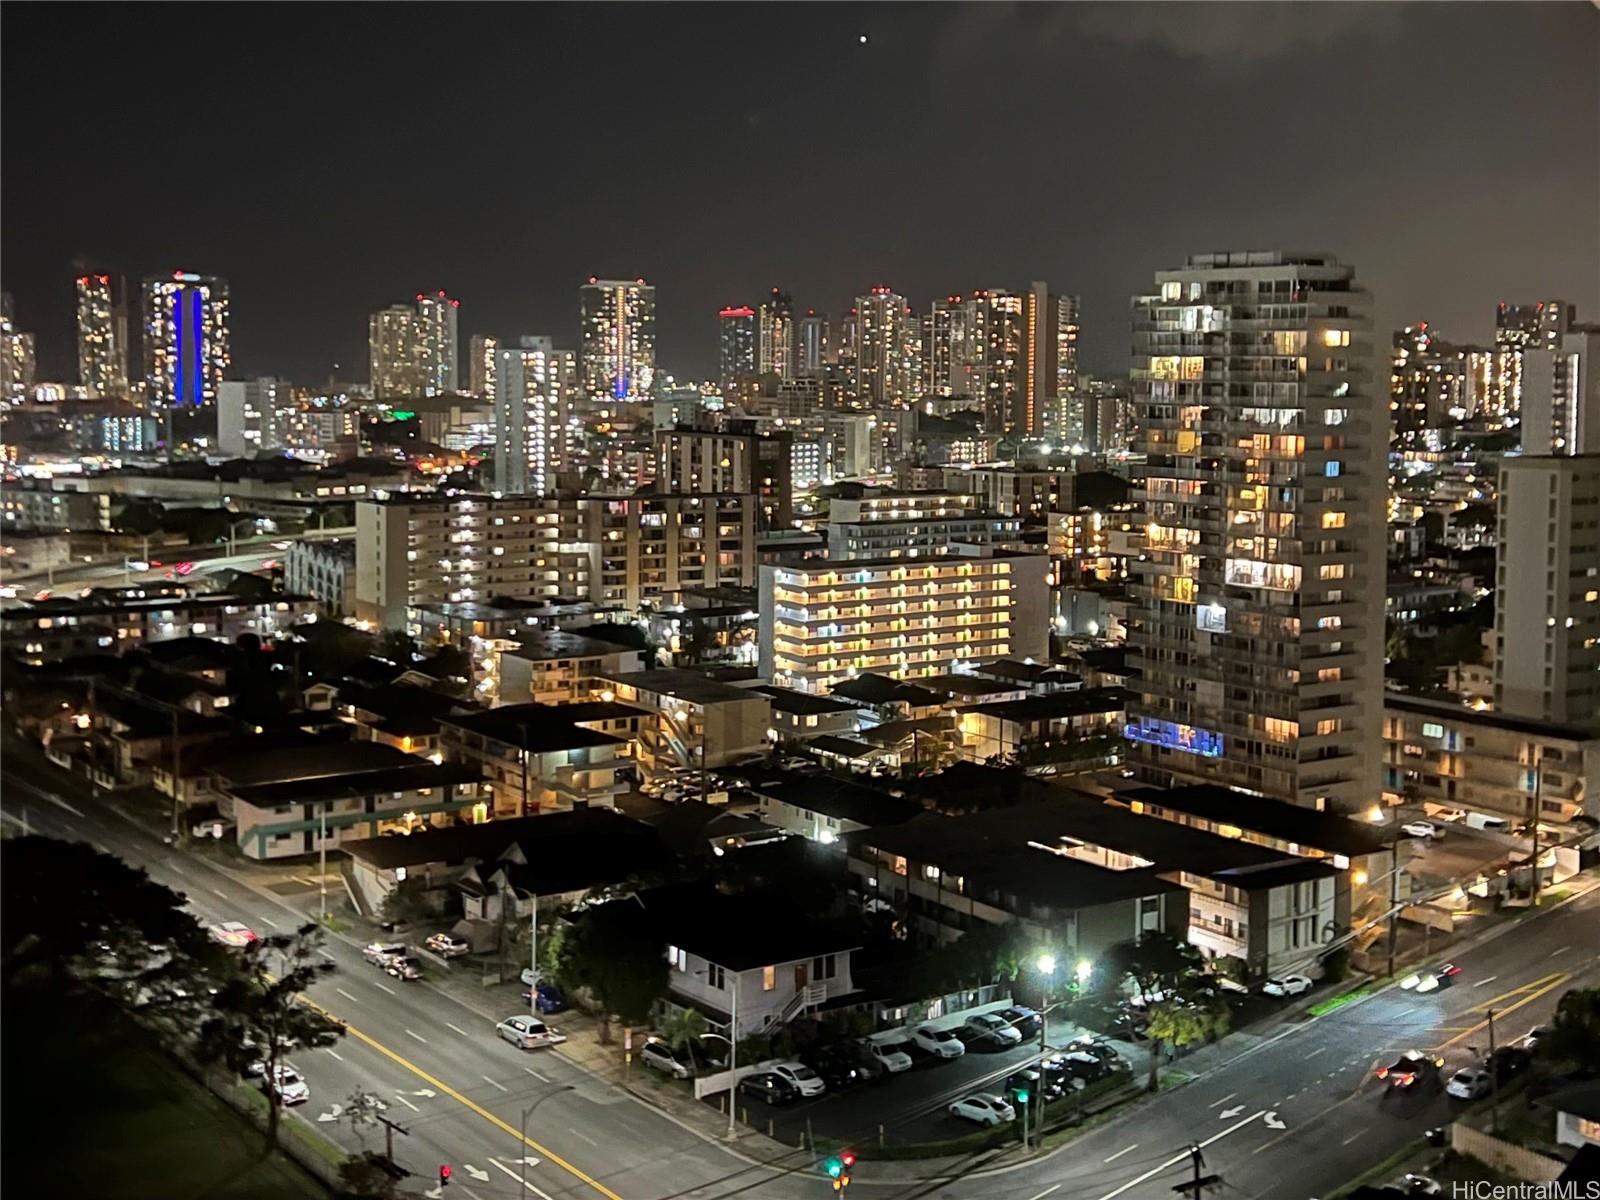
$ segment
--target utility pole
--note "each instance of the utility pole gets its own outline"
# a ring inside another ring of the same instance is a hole
[[[736,971],[732,981],[732,992],[731,1013],[729,1029],[729,1068],[730,1080],[728,1092],[728,1117],[727,1138],[731,1141],[736,1137],[735,1114],[737,1095],[736,1083],[737,1077],[737,1052],[738,1020],[737,1011],[739,988],[739,977]]]
[[[1532,806],[1533,810],[1531,822],[1532,852],[1531,866],[1532,870],[1531,901],[1532,907],[1538,907],[1540,892],[1540,856],[1539,823],[1542,806],[1542,745],[1535,743],[1535,776]]]
[[[1391,841],[1390,849],[1391,855],[1390,888],[1387,941],[1387,975],[1393,977],[1395,970],[1399,897],[1398,847],[1398,838]]]
[[[386,1147],[386,1157],[391,1166],[396,1166],[393,1147],[393,1136],[397,1132],[404,1136],[409,1136],[409,1131],[405,1129],[396,1122],[389,1119],[382,1112],[374,1113],[376,1119],[385,1127]]]
[[[1488,1062],[1491,1078],[1491,1131],[1498,1134],[1499,1065],[1496,1055],[1496,1043],[1494,1022],[1495,1014],[1491,1007],[1486,1013],[1489,1048]]]
[[[1186,1149],[1191,1158],[1193,1178],[1173,1186],[1171,1190],[1198,1200],[1204,1188],[1216,1186],[1222,1182],[1221,1176],[1214,1174],[1203,1174],[1204,1160],[1201,1148],[1198,1144],[1192,1144]]]
[[[171,710],[172,726],[172,827],[171,834],[174,847],[181,845],[181,819],[182,797],[181,758],[179,723],[179,709],[175,707]]]
[[[537,937],[538,897],[536,889],[530,886],[530,969],[531,973],[530,992],[530,1015],[536,1018],[538,1013],[538,999],[539,971],[537,957],[538,944]]]
[[[527,724],[524,722],[519,725],[521,748],[521,811],[518,815],[525,817],[531,815],[529,809],[529,756]]]
[[[319,807],[319,909],[320,913],[319,918],[322,924],[327,925],[326,851],[327,827],[327,802],[325,798]]]

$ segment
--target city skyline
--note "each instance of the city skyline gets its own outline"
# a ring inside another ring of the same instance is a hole
[[[1082,298],[1084,371],[1125,371],[1129,299],[1152,272],[1206,245],[1330,252],[1362,269],[1380,330],[1426,321],[1452,342],[1488,343],[1493,304],[1561,294],[1586,312],[1600,305],[1592,264],[1600,257],[1600,172],[1571,152],[1571,120],[1550,120],[1543,96],[1563,95],[1565,114],[1600,111],[1600,92],[1584,53],[1592,10],[1583,5],[1457,9],[1447,26],[1422,7],[1334,8],[1314,27],[1279,8],[1260,21],[1234,7],[1139,12],[1114,24],[1105,5],[1058,8],[762,9],[759,30],[732,30],[693,9],[638,13],[609,40],[615,70],[645,77],[659,47],[689,68],[653,82],[648,113],[621,94],[598,101],[597,121],[627,115],[635,135],[630,169],[651,174],[650,189],[577,184],[526,192],[511,175],[476,186],[466,165],[506,128],[581,87],[585,67],[556,65],[530,96],[510,94],[494,66],[523,39],[515,12],[503,47],[475,42],[483,70],[442,74],[448,102],[429,109],[429,138],[452,149],[430,187],[396,190],[376,162],[395,150],[322,113],[415,78],[424,61],[404,50],[421,16],[397,12],[381,31],[359,31],[350,15],[331,13],[324,45],[343,65],[318,87],[263,86],[251,71],[285,48],[278,30],[257,28],[241,70],[212,84],[216,103],[198,115],[197,143],[225,148],[208,161],[206,206],[170,206],[157,185],[161,162],[121,132],[139,119],[67,93],[8,126],[6,288],[17,297],[19,327],[36,333],[40,378],[74,378],[74,278],[90,270],[136,279],[184,269],[230,281],[235,371],[310,380],[364,375],[367,315],[419,289],[461,296],[462,336],[542,334],[577,343],[576,289],[590,276],[648,279],[659,291],[659,371],[714,379],[721,307],[757,303],[775,286],[838,321],[854,296],[882,284],[905,296],[919,316],[949,292],[1025,287],[1034,278]],[[93,62],[205,37],[207,15],[178,27],[157,9],[131,24],[73,31]],[[1058,123],[999,128],[943,78],[990,75],[1004,61],[1018,102],[1064,103]],[[1170,95],[1258,129],[1235,150],[1191,146],[1160,124]],[[334,186],[263,185],[255,162],[227,149],[248,144]],[[121,184],[114,204],[100,188],[70,188],[67,160],[89,151]],[[596,179],[597,148],[581,131],[552,133],[575,178]],[[554,38],[590,38],[595,15],[574,8],[540,14]],[[6,59],[7,96],[42,90],[44,69],[13,54]],[[60,16],[42,8],[13,17],[12,48],[46,35]],[[792,151],[769,172],[720,171],[777,138]],[[1207,179],[1212,203],[1193,214],[1166,181],[1173,174]],[[951,169],[928,129],[950,143],[982,133],[972,168]],[[982,170],[1043,148],[1053,165],[986,178]],[[357,32],[396,44],[363,66],[344,55]],[[1302,90],[1300,80],[1332,71],[1385,86]],[[710,170],[664,130],[689,123],[712,156]],[[866,87],[904,98],[869,119],[853,101]],[[893,184],[846,195],[834,183],[876,172]],[[1244,144],[1266,139],[1281,147],[1269,168]],[[440,30],[429,63],[468,35]],[[928,200],[953,188],[969,193],[957,210]],[[1300,99],[1264,110],[1256,100],[1275,93]],[[852,112],[851,137],[822,136]],[[1394,113],[1414,113],[1418,133],[1396,127]]]

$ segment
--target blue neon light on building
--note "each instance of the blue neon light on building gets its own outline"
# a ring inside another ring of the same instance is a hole
[[[204,339],[202,335],[204,326],[203,299],[201,292],[197,289],[191,293],[193,299],[192,308],[193,319],[191,327],[191,340],[193,344],[193,368],[191,384],[192,393],[191,404],[199,407],[203,401],[204,355]]]
[[[1208,758],[1219,758],[1223,752],[1223,735],[1217,732],[1160,720],[1147,719],[1140,722],[1133,722],[1125,726],[1124,735],[1128,740],[1199,755]]]

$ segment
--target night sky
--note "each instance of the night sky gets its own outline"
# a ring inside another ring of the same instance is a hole
[[[1317,5],[1293,5],[391,5],[6,5],[3,14],[3,286],[15,294],[20,325],[39,334],[40,378],[72,377],[72,277],[77,263],[136,276],[182,268],[225,276],[232,286],[235,366],[240,373],[366,379],[366,314],[440,286],[461,299],[462,335],[544,333],[576,345],[578,285],[591,274],[643,276],[658,287],[660,366],[683,376],[715,372],[717,308],[783,285],[798,303],[839,314],[858,290],[889,282],[921,311],[935,295],[1042,280],[1082,295],[1086,368],[1125,371],[1129,296],[1192,251],[1280,247],[1332,251],[1376,293],[1380,344],[1391,326],[1425,318],[1452,340],[1489,340],[1495,302],[1564,297],[1600,321],[1600,12],[1588,4]]]

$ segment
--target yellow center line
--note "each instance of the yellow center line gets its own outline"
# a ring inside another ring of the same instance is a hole
[[[1488,1009],[1499,1006],[1502,1002],[1512,997],[1543,986],[1553,980],[1564,979],[1568,976],[1558,973],[1552,973],[1501,993],[1466,1010],[1467,1014],[1484,1012]]]
[[[361,1030],[302,995],[302,1001],[341,1025],[346,1031],[411,1072],[445,1095],[457,1101],[475,1114],[540,1154],[584,1183],[609,1200],[623,1200],[618,1194],[579,1168],[548,1148],[528,1137],[522,1132],[452,1087]]]
[[[1558,987],[1569,978],[1569,973],[1562,973],[1554,976],[1546,977],[1550,980],[1534,991],[1496,1013],[1496,1017],[1502,1018],[1537,999]],[[1486,1019],[1439,1044],[1435,1049],[1437,1053],[1487,1027],[1489,1021]]]

